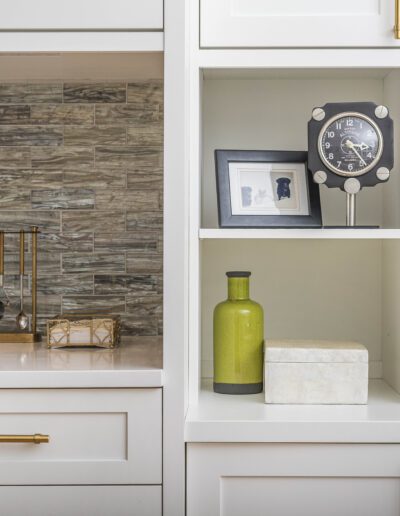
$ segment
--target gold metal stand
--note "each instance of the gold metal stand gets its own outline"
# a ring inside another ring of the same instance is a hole
[[[31,251],[32,255],[32,288],[31,286],[32,294],[32,334],[35,338],[37,327],[37,249],[38,227],[36,226],[32,226],[32,247]]]
[[[37,240],[39,231],[37,226],[31,226],[31,230],[24,233],[27,234],[31,234],[31,247],[32,269],[31,273],[32,279],[31,292],[32,306],[31,323],[29,331],[20,331],[4,333],[0,332],[0,343],[32,343],[40,341],[40,336],[37,332],[37,252],[38,244]],[[6,231],[4,234],[11,233]],[[1,436],[0,441],[1,443]]]

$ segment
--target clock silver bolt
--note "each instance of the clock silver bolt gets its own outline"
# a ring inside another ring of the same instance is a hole
[[[355,178],[350,178],[345,181],[344,186],[344,190],[349,194],[356,194],[360,191],[361,187],[359,180]]]
[[[380,119],[383,119],[387,117],[389,113],[388,109],[386,106],[380,105],[381,106],[377,106],[375,110],[375,116]]]
[[[388,169],[385,167],[381,167],[377,170],[376,174],[377,178],[382,181],[385,181],[389,179],[390,173],[389,169]]]
[[[320,171],[322,170],[315,172],[313,176],[314,182],[318,184],[323,184],[325,183],[327,179],[327,175],[325,171]]]
[[[318,107],[313,110],[312,115],[313,119],[317,121],[322,121],[325,117],[325,112],[323,109]]]

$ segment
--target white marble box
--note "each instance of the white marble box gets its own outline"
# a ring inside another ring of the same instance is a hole
[[[264,378],[265,402],[271,404],[366,404],[368,399],[368,350],[361,344],[354,342],[321,341],[301,340],[270,340],[265,342],[264,367]]]

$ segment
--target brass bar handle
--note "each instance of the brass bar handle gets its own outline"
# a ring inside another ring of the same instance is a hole
[[[49,443],[49,435],[38,434],[26,435],[16,435],[10,434],[12,435],[0,435],[0,443],[29,443],[36,444]]]
[[[25,248],[24,250],[25,244],[25,232],[21,228],[20,233],[20,259],[19,261],[20,275],[24,275],[25,267],[25,258],[24,254]]]
[[[395,18],[394,35],[395,39],[400,39],[400,0],[395,0]]]

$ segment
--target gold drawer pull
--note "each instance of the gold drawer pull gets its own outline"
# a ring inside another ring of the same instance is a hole
[[[0,443],[32,443],[34,444],[49,443],[49,435],[34,434],[32,435],[0,435]]]
[[[396,39],[400,39],[400,0],[395,0],[395,20],[394,35]]]

